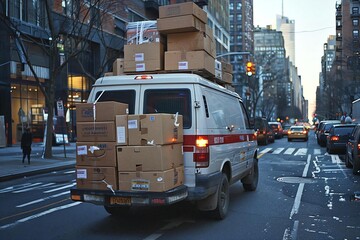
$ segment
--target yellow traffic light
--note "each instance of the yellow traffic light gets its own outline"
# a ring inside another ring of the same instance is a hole
[[[249,62],[246,63],[246,73],[248,76],[252,76],[253,74],[253,63],[249,61]]]

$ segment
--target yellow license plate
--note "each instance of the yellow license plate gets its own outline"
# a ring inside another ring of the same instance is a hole
[[[111,197],[110,200],[110,204],[113,205],[131,205],[131,198],[129,197]]]

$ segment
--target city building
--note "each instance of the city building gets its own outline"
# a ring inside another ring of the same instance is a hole
[[[246,76],[245,66],[247,61],[254,61],[254,43],[253,10],[253,0],[230,0],[230,13],[229,17],[230,21],[230,52],[232,53],[230,56],[230,61],[233,66],[233,84],[237,93],[245,99],[248,97],[248,91],[249,81],[254,81],[254,77],[250,77]]]
[[[42,141],[45,128],[46,112],[50,109],[46,109],[46,90],[50,84],[56,84],[55,101],[61,100],[65,109],[64,118],[65,132],[69,133],[70,140],[75,140],[76,136],[75,114],[73,110],[77,104],[86,101],[92,85],[95,79],[112,70],[112,64],[115,59],[123,56],[123,47],[126,42],[126,22],[144,20],[157,18],[159,4],[168,4],[168,1],[148,1],[134,0],[112,1],[108,0],[95,2],[97,5],[86,4],[82,1],[66,0],[54,0],[50,10],[53,25],[49,25],[45,2],[41,1],[11,0],[4,0],[0,7],[0,39],[1,43],[0,68],[1,77],[0,82],[0,116],[4,116],[5,122],[7,145],[13,144],[19,141],[24,126],[31,126],[35,140]],[[56,75],[55,81],[50,80]],[[31,67],[26,61],[31,62]],[[76,57],[70,57],[76,53]]]
[[[287,58],[288,56],[293,65],[296,65],[295,58],[295,20],[290,20],[286,17],[282,15],[277,15],[277,31],[281,31],[283,35],[284,39],[286,54]]]

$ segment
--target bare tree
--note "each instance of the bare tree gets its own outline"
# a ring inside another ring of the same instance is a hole
[[[14,40],[18,42],[25,62],[29,67],[41,91],[45,97],[45,101],[48,112],[47,125],[47,129],[51,130],[53,127],[53,123],[56,87],[56,82],[60,77],[62,71],[67,65],[69,61],[77,61],[82,70],[90,79],[94,80],[105,70],[102,66],[95,76],[88,72],[82,63],[81,56],[85,51],[91,49],[90,40],[95,38],[102,39],[104,45],[106,43],[103,37],[104,31],[103,26],[109,19],[109,13],[116,11],[117,1],[113,0],[70,1],[67,1],[70,3],[64,11],[60,13],[55,11],[52,0],[45,0],[43,5],[44,11],[44,15],[38,21],[43,21],[45,26],[44,33],[45,37],[37,37],[31,36],[22,32],[17,23],[12,20],[10,16],[6,15],[5,7],[5,1],[1,1],[3,10],[1,13],[0,19],[8,29],[7,29]],[[24,41],[34,45],[41,49],[42,54],[48,57],[49,78],[45,83],[41,82],[35,70],[31,55],[28,49],[28,44],[23,44]],[[44,137],[45,141],[45,149],[44,158],[52,158],[52,131],[47,131]],[[108,59],[108,56],[103,56],[103,63],[108,64],[104,59]]]

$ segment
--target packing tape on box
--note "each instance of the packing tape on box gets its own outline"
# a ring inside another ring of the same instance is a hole
[[[101,97],[105,91],[104,89],[95,101],[94,100],[93,107],[93,122],[94,130],[95,132],[95,128],[96,114],[96,104]]]

